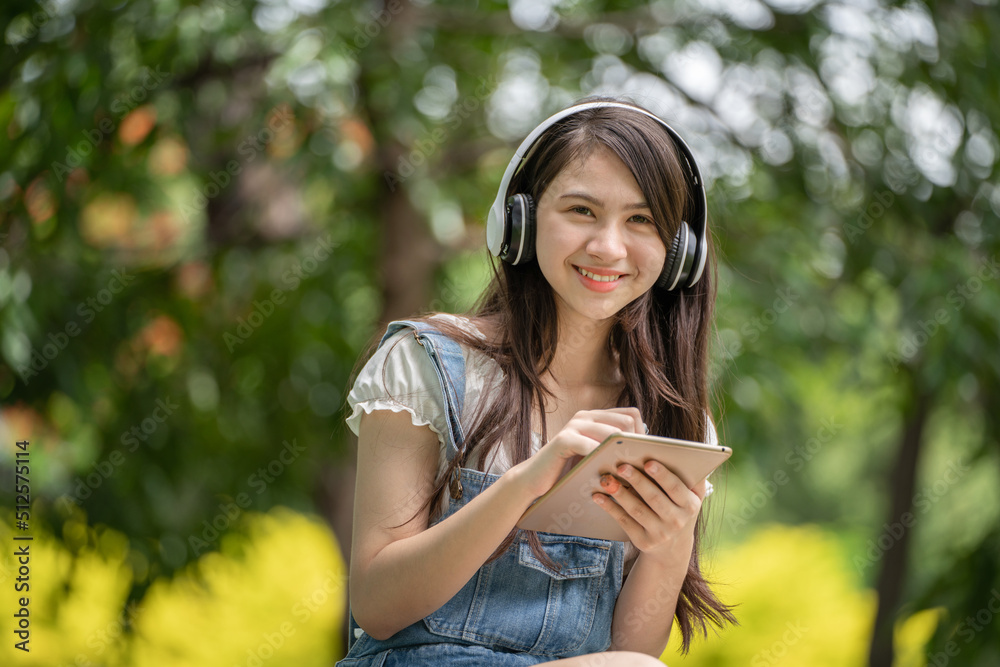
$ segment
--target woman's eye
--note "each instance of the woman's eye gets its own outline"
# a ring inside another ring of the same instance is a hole
[[[648,217],[641,215],[636,214],[630,218],[631,221],[638,222],[644,224],[653,224],[651,220]]]
[[[576,213],[583,215],[590,215],[590,209],[586,207],[582,206],[576,206],[570,209],[571,212]]]

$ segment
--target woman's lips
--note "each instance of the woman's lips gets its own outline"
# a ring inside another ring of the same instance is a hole
[[[575,266],[576,272],[580,280],[584,286],[593,291],[600,292],[608,292],[614,289],[619,283],[624,274],[612,273],[605,271],[597,271]]]

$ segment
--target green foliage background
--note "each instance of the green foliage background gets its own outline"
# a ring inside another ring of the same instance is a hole
[[[35,628],[30,656],[11,649],[13,511],[4,516],[0,600],[4,664],[250,664],[263,644],[275,648],[268,664],[329,664],[342,650],[343,586],[344,550],[349,549],[352,443],[342,424],[351,371],[385,321],[417,312],[467,308],[484,284],[483,221],[514,143],[548,113],[590,93],[625,94],[663,115],[689,140],[707,179],[720,282],[713,376],[720,436],[737,451],[713,501],[711,538],[724,590],[741,602],[743,627],[701,644],[670,664],[995,665],[1000,661],[1000,624],[989,607],[1000,589],[1000,395],[998,221],[1000,15],[991,0],[949,3],[825,0],[452,2],[89,0],[61,3],[14,0],[0,7],[0,467],[2,507],[14,510],[14,440],[30,440]],[[292,607],[318,591],[325,597],[276,649],[266,638],[299,619]],[[790,643],[787,623],[811,627]]]

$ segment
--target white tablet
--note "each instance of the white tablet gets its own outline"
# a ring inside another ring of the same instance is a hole
[[[607,473],[615,475],[618,465],[628,463],[641,470],[647,461],[656,460],[673,472],[690,488],[696,485],[730,457],[732,450],[727,447],[649,435],[616,433],[609,437],[558,480],[551,489],[532,504],[517,523],[519,528],[544,532],[611,540],[627,541],[628,537],[617,521],[592,500],[592,493],[603,492],[600,486],[600,475]]]

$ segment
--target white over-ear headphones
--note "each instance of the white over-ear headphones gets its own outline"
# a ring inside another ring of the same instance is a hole
[[[708,253],[707,230],[707,207],[704,186],[696,161],[688,146],[674,130],[661,119],[644,109],[618,102],[589,102],[567,108],[547,118],[528,135],[517,149],[502,178],[497,196],[488,214],[487,227],[487,244],[492,254],[511,264],[524,264],[534,258],[535,244],[535,224],[534,203],[530,195],[517,193],[507,197],[507,190],[511,180],[535,141],[550,127],[563,118],[588,109],[611,107],[621,108],[644,114],[658,122],[666,130],[680,154],[692,203],[691,221],[682,221],[670,247],[657,286],[669,290],[692,286],[697,283],[703,272]]]

